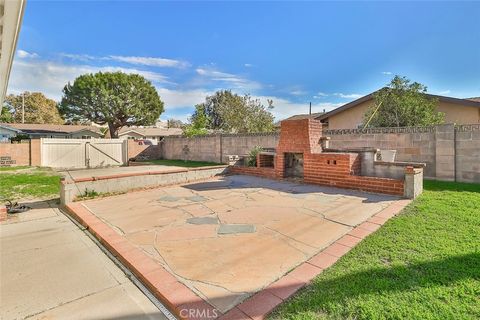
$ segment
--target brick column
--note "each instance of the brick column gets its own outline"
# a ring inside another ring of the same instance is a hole
[[[8,220],[7,219],[7,209],[5,205],[0,205],[0,222]]]
[[[455,128],[454,124],[444,124],[436,126],[435,133],[435,162],[436,178],[440,180],[455,181]]]
[[[415,168],[412,166],[407,166],[405,169],[404,193],[404,197],[410,199],[414,199],[423,192],[423,168]]]

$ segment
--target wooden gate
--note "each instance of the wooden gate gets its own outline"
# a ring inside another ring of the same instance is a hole
[[[127,163],[127,141],[118,139],[59,139],[41,138],[41,166],[57,168],[66,168],[70,169],[77,168],[91,168],[123,165]]]

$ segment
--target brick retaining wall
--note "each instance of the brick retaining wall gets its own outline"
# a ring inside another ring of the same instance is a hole
[[[276,177],[274,168],[260,167],[252,167],[234,166],[230,166],[229,169],[229,173],[234,174],[252,175],[253,176],[275,179]]]

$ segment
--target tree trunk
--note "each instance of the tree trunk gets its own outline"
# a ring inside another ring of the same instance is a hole
[[[115,125],[111,122],[108,122],[108,125],[110,134],[110,138],[115,139],[113,138],[118,138],[118,128],[114,126]]]

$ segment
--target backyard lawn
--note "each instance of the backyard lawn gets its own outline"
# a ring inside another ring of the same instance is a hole
[[[59,196],[59,183],[60,177],[54,172],[48,169],[40,168],[18,167],[14,169],[11,167],[0,168],[0,201],[3,203],[6,199],[14,201],[38,198],[50,198]]]
[[[480,185],[455,183],[426,181],[424,194],[406,208],[401,215],[390,220],[378,231],[366,239],[329,269],[316,278],[312,284],[301,291],[272,315],[272,319],[480,319]]]
[[[157,165],[172,166],[186,167],[190,168],[207,166],[211,166],[220,165],[219,163],[210,162],[198,161],[192,161],[186,160],[188,161],[180,160],[168,160],[164,159],[166,160],[149,160],[146,162]]]

